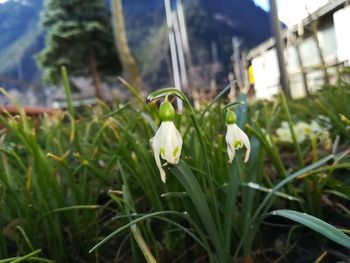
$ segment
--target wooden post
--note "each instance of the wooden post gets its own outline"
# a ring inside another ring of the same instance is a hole
[[[271,22],[274,36],[275,40],[275,46],[276,48],[279,67],[280,75],[280,85],[285,94],[286,98],[291,98],[291,94],[289,84],[288,78],[285,61],[284,54],[284,45],[281,34],[281,26],[280,21],[278,16],[276,0],[269,0],[270,6],[270,10]]]
[[[90,69],[93,79],[95,90],[95,94],[96,98],[101,99],[102,99],[101,88],[101,84],[100,75],[98,71],[97,65],[96,58],[94,51],[91,51],[89,57],[89,61]]]
[[[129,48],[127,39],[123,13],[122,4],[121,0],[111,0],[111,7],[113,18],[113,28],[115,44],[117,48],[122,64],[123,68],[127,76],[126,80],[130,82],[130,83],[136,90],[140,90],[141,82],[141,76],[138,68],[134,58]]]

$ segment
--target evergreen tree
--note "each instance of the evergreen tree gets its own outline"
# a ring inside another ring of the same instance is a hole
[[[103,0],[47,0],[42,16],[42,25],[48,29],[46,42],[46,46],[38,56],[37,61],[39,65],[43,70],[43,77],[46,82],[53,83],[57,83],[60,79],[60,66],[65,65],[70,73],[76,75],[91,75],[94,81],[96,93],[97,97],[101,98],[100,81],[100,72],[104,74],[117,74],[121,72],[121,64],[114,45],[112,29],[110,21],[110,15]]]

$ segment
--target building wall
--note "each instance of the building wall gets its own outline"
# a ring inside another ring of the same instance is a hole
[[[255,80],[256,97],[262,99],[270,99],[279,92],[279,72],[276,52],[274,48],[273,48],[252,59],[253,72]],[[321,64],[321,60],[318,54],[315,40],[311,35],[300,42],[300,53],[305,73],[307,78],[307,82],[310,92],[313,92],[319,89],[324,83],[324,71],[319,69]],[[295,98],[299,98],[306,95],[303,79],[301,66],[298,60],[296,48],[292,45],[288,45],[285,50],[285,58],[287,66],[287,70],[291,87],[292,96]],[[334,25],[331,25],[320,30],[319,35],[320,43],[325,61],[327,65],[334,65],[338,62],[337,51],[337,43],[336,41]],[[327,70],[332,82],[336,80],[336,68],[328,68]]]

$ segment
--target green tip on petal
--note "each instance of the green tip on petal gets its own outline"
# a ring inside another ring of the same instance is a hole
[[[176,156],[179,151],[179,147],[178,146],[174,149],[173,153],[173,157],[177,157]]]
[[[236,122],[236,118],[237,120],[235,113],[233,111],[229,110],[226,113],[226,123],[229,124],[235,124]]]
[[[166,101],[161,104],[159,110],[159,116],[162,121],[173,121],[175,118],[175,112],[174,108],[171,103],[166,100]]]
[[[241,141],[237,141],[235,142],[234,143],[234,148],[237,149],[241,148],[243,145]]]

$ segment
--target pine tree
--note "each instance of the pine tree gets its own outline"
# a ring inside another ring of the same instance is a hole
[[[121,72],[121,64],[114,45],[112,29],[110,21],[110,15],[106,6],[103,0],[47,0],[46,4],[42,17],[42,24],[48,31],[46,42],[46,46],[38,56],[37,61],[43,72],[43,80],[49,83],[58,83],[60,79],[60,68],[62,65],[66,66],[70,74],[79,75],[91,75],[95,85],[96,97],[101,98],[100,81],[100,73],[107,74],[117,74]]]

